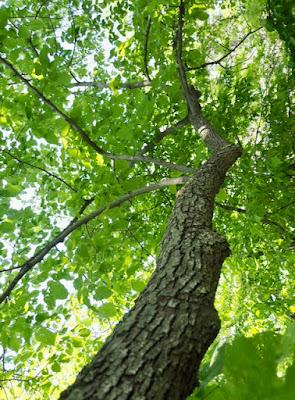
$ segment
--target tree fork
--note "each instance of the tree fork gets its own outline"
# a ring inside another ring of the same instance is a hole
[[[214,299],[223,261],[230,254],[227,241],[212,229],[212,222],[214,199],[224,181],[226,173],[241,154],[241,148],[229,144],[208,160],[179,192],[173,212],[161,245],[161,249],[154,274],[145,289],[138,298],[134,306],[123,318],[98,354],[93,359],[91,363],[82,369],[74,384],[66,389],[61,395],[60,400],[185,400],[195,387],[197,371],[204,355],[220,330],[220,322],[214,306]]]

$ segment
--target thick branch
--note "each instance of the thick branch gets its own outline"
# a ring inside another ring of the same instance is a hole
[[[176,53],[179,75],[187,105],[190,112],[190,117],[193,125],[196,131],[204,142],[209,150],[215,153],[225,146],[231,145],[219,135],[217,134],[209,123],[202,115],[198,97],[199,97],[199,92],[195,90],[193,86],[189,85],[186,75],[185,68],[182,57],[183,37],[183,20],[185,13],[184,1],[180,1],[179,11],[178,26],[176,37]]]
[[[18,283],[35,265],[42,261],[49,251],[59,243],[63,242],[71,233],[108,210],[121,206],[124,203],[140,195],[156,190],[161,189],[167,186],[181,184],[185,183],[188,179],[187,177],[180,177],[178,178],[173,178],[164,180],[158,183],[152,184],[149,185],[128,193],[121,196],[109,204],[103,206],[82,218],[78,220],[74,219],[64,230],[40,250],[35,253],[35,255],[28,260],[21,266],[19,272],[11,282],[7,288],[0,297],[0,304],[5,301]]]
[[[231,54],[236,51],[239,46],[251,35],[261,29],[263,28],[261,27],[247,33],[237,44],[224,55],[218,59],[214,61],[208,62],[206,62],[198,66],[194,67],[188,67],[186,70],[188,71],[201,69],[208,66],[213,65],[219,64],[226,58]]]

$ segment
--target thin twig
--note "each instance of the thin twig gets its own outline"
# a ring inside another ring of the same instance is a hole
[[[0,150],[4,153],[7,154],[18,162],[22,164],[27,165],[40,171],[58,180],[68,187],[68,188],[74,192],[77,192],[77,190],[63,179],[53,173],[50,172],[43,168],[36,165],[30,163],[21,159],[7,150]]]
[[[31,34],[28,39],[28,42],[32,50],[37,58],[39,58],[39,53],[36,48],[34,44],[33,43]]]
[[[33,379],[35,378],[28,379],[16,378],[10,378],[8,379],[0,379],[0,382],[5,382],[14,381],[25,382],[29,382]]]
[[[259,30],[263,29],[260,27],[256,29],[247,33],[237,44],[224,55],[218,59],[214,61],[206,62],[198,66],[194,67],[188,67],[187,70],[188,71],[201,69],[208,66],[213,65],[219,64],[226,58],[231,54],[236,51],[237,48],[251,35]]]
[[[145,34],[144,49],[144,70],[148,81],[151,82],[151,79],[149,75],[148,68],[148,43],[150,31],[151,25],[151,18],[152,17],[148,16],[147,21],[147,26]]]
[[[39,14],[44,6],[46,5],[47,2],[48,4],[48,0],[44,0],[40,5],[35,15],[35,19],[36,18],[40,15]]]
[[[106,89],[110,88],[110,87],[109,83],[102,82],[88,81],[78,81],[76,77],[75,78],[71,72],[71,74],[76,82],[71,84],[71,87],[92,87],[102,89]],[[136,89],[146,87],[151,85],[151,82],[147,80],[143,81],[135,82],[125,82],[120,84],[120,88],[132,89]]]
[[[287,234],[289,233],[281,224],[266,217],[266,215],[271,215],[275,213],[266,213],[262,218],[261,220],[262,224],[266,225],[270,225],[275,226],[278,230],[280,234]],[[246,209],[239,207],[235,207],[227,204],[216,202],[215,203],[216,205],[228,211],[234,211],[240,213],[246,213],[247,211]]]
[[[215,204],[220,207],[228,211],[236,211],[240,213],[246,213],[246,209],[240,207],[236,207],[226,204],[217,202],[216,200],[215,203]]]
[[[22,268],[20,267],[22,266],[18,266],[10,268],[0,270],[0,273],[5,272],[9,272],[14,270]]]
[[[168,135],[172,134],[177,130],[189,124],[190,122],[189,116],[187,115],[186,117],[179,121],[174,125],[165,129],[164,131],[159,131],[150,142],[144,145],[138,154],[139,155],[143,155],[148,152],[152,151],[159,142],[163,140],[163,138],[167,136]]]
[[[12,19],[17,19],[34,18],[35,20],[36,16],[37,15],[24,15],[22,16],[10,16],[7,18]],[[42,19],[55,20],[59,20],[63,19],[63,17],[59,17],[45,16],[38,16],[36,17]]]

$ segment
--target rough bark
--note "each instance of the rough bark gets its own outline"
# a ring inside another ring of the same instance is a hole
[[[93,361],[80,372],[75,383],[62,393],[60,399],[65,400],[181,400],[186,398],[196,385],[196,374],[202,358],[219,331],[220,322],[213,303],[222,263],[229,254],[227,241],[212,229],[212,219],[214,198],[223,182],[227,171],[240,155],[241,151],[238,147],[229,145],[210,158],[180,191],[169,223],[161,245],[161,250],[157,262],[156,270],[146,288],[138,298],[135,305],[117,326],[99,353],[94,357]]]

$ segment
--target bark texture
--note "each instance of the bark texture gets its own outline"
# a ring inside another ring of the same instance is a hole
[[[220,322],[213,303],[223,261],[229,254],[227,241],[212,229],[212,219],[214,199],[224,180],[226,172],[241,154],[240,148],[230,145],[225,147],[207,161],[180,191],[169,223],[161,245],[161,251],[157,261],[157,267],[149,283],[137,300],[135,305],[117,326],[103,347],[90,364],[82,369],[75,383],[62,393],[60,400],[183,400],[190,394],[196,385],[196,374],[202,358],[219,331]]]

